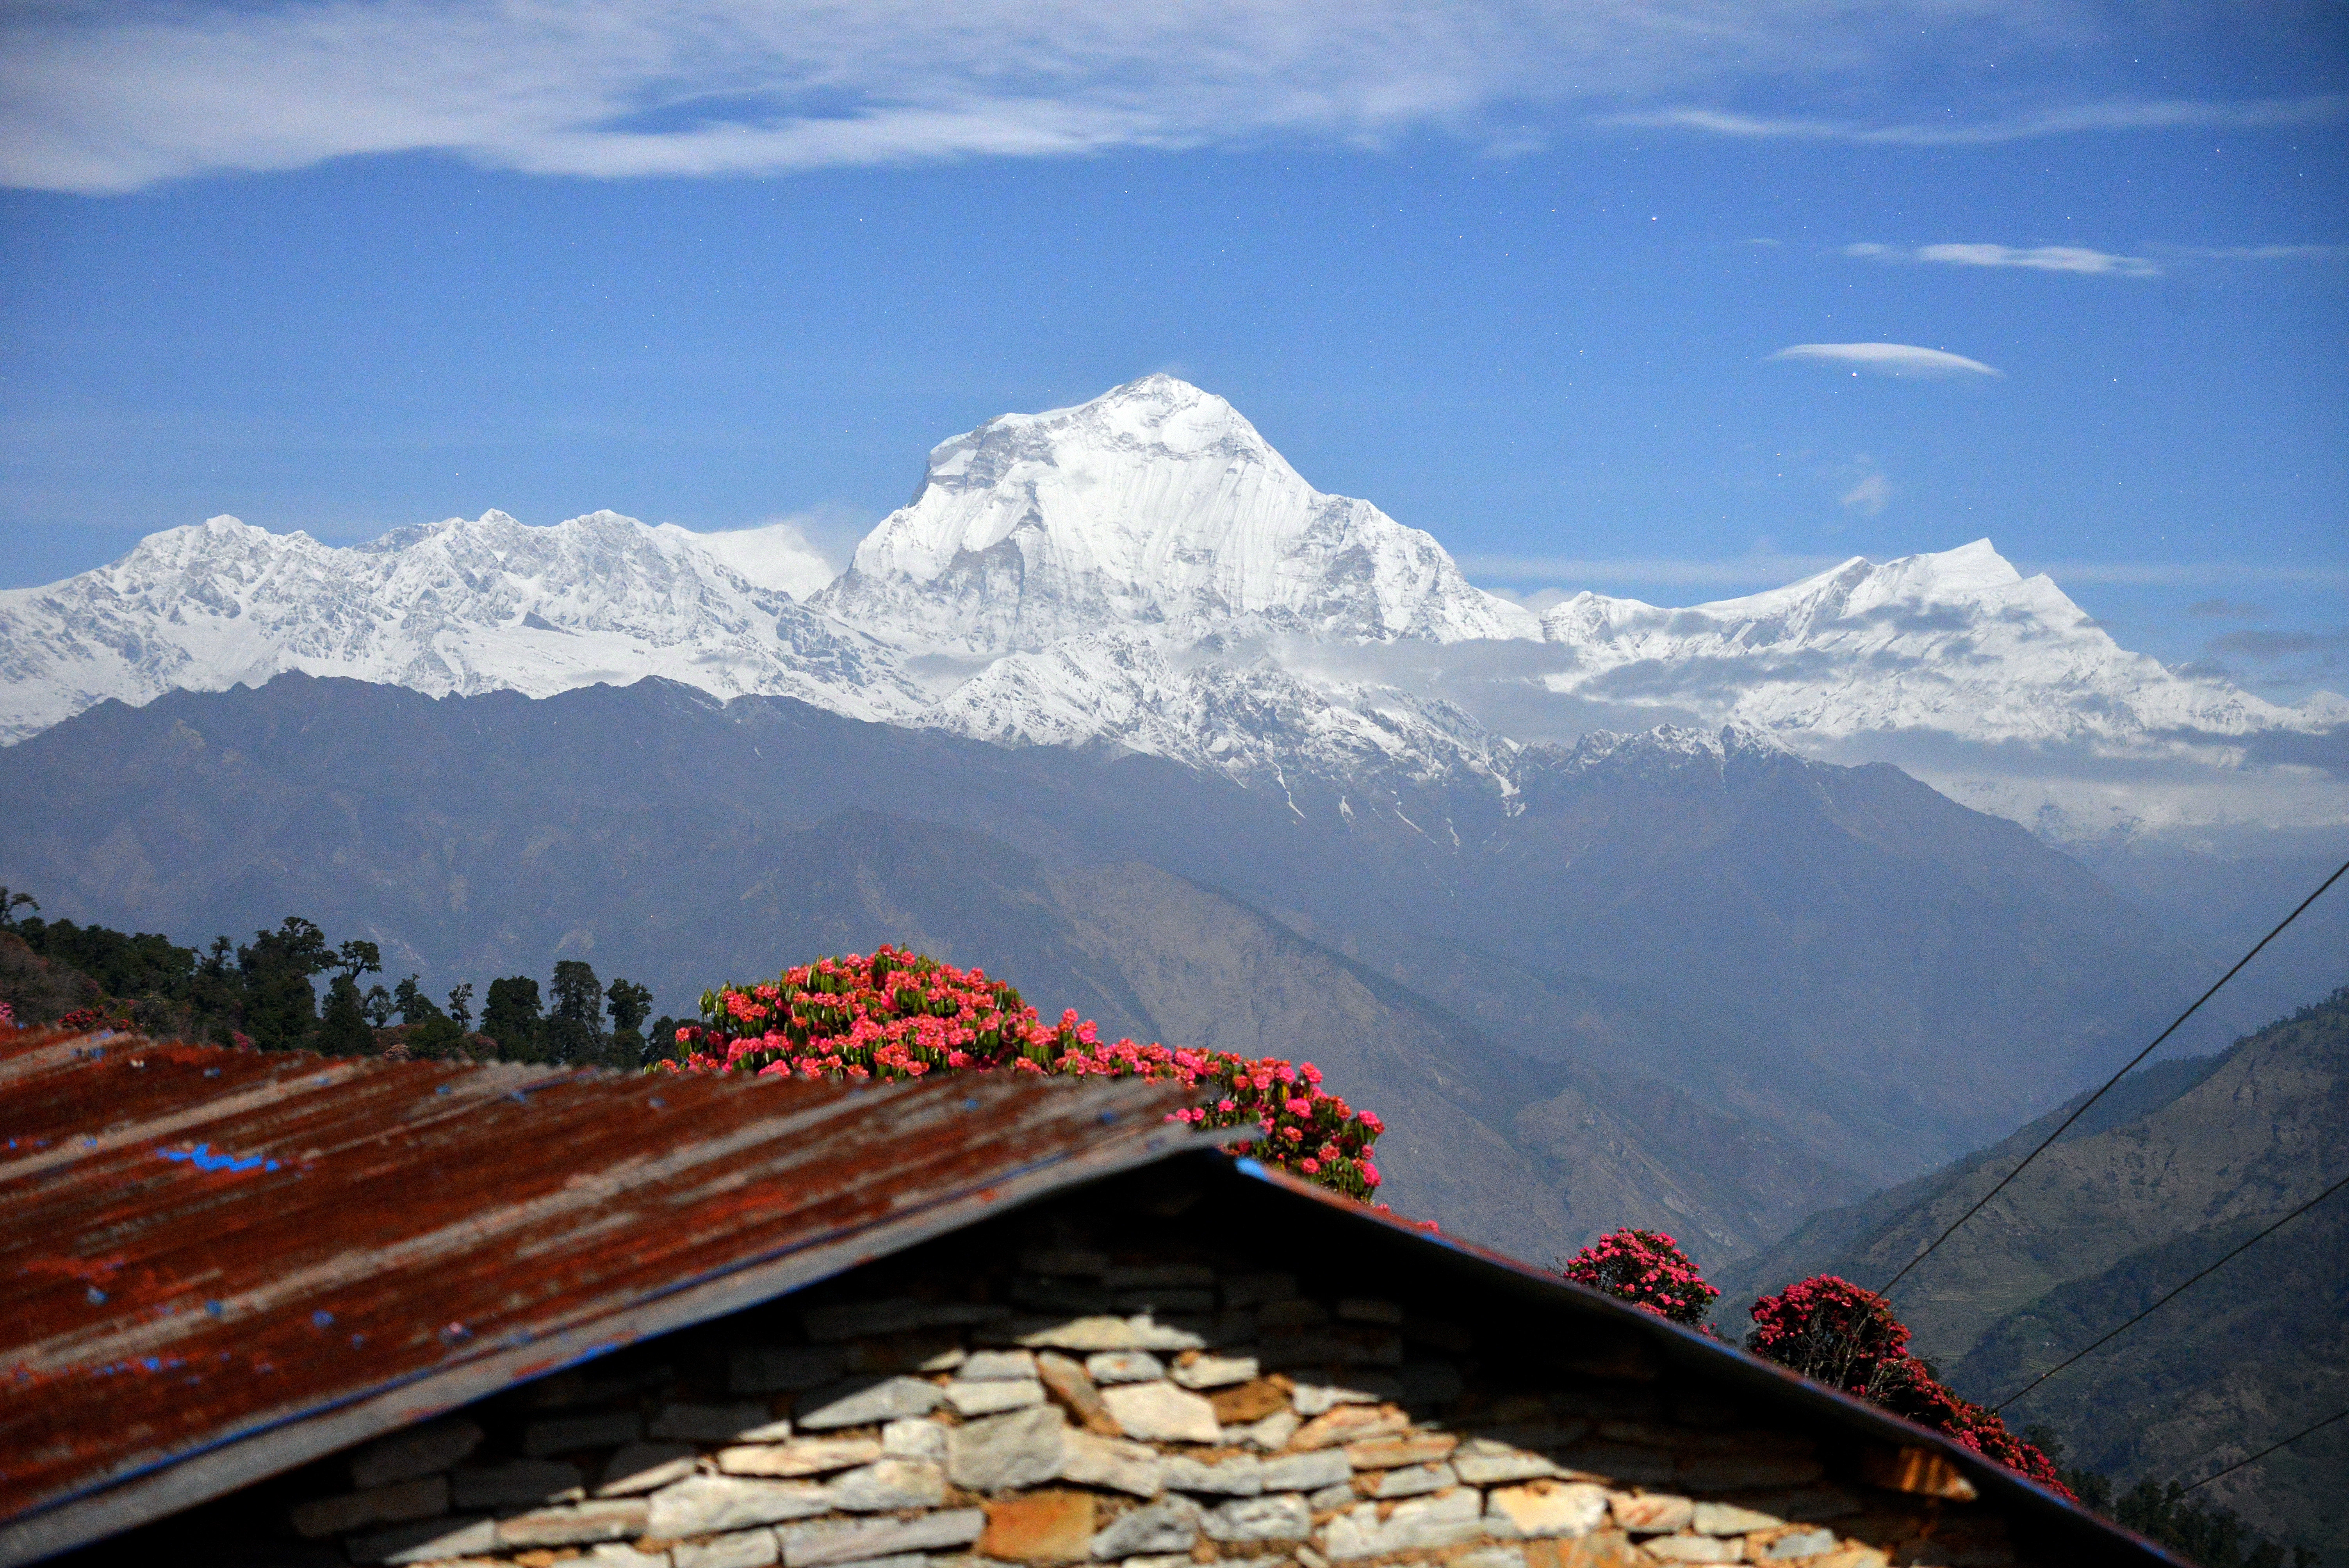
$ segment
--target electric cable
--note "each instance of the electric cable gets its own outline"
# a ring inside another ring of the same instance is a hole
[[[2257,1461],[2304,1437],[2349,1415],[2349,1408],[2344,1408],[2254,1454],[2186,1487],[2181,1491],[2189,1492]]]
[[[1965,1224],[2050,1146],[2091,1107],[2173,1034],[2269,944],[2349,871],[2349,861],[2345,861],[2143,1049],[2076,1109],[2035,1148],[1927,1247],[1909,1260],[1877,1294],[1883,1296]]]
[[[2143,1310],[2085,1347],[2033,1378],[2030,1383],[1991,1408],[1993,1414],[2001,1412],[2044,1382],[2115,1338],[2253,1245],[2349,1184],[2349,1176],[2344,1178],[2270,1225],[2161,1296]]]

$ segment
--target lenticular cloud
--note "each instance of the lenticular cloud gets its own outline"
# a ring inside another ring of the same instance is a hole
[[[1945,351],[1909,345],[1885,343],[1839,343],[1794,345],[1766,357],[1775,360],[1822,361],[1849,365],[1856,369],[1879,374],[1916,377],[1946,377],[1972,375],[2000,377],[2004,374],[1983,362]]]

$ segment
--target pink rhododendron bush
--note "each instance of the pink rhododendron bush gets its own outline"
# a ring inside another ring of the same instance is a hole
[[[1256,1124],[1255,1159],[1366,1202],[1381,1179],[1370,1156],[1382,1121],[1322,1089],[1314,1065],[1099,1037],[1096,1026],[1070,1011],[1048,1026],[1006,982],[885,945],[871,955],[828,958],[785,971],[776,981],[722,986],[701,996],[701,1023],[678,1029],[679,1059],[659,1064],[666,1070],[881,1080],[920,1078],[935,1071],[998,1070],[1050,1075],[1171,1079],[1202,1091],[1204,1103],[1173,1115],[1208,1130]]]
[[[1558,1271],[1564,1278],[1619,1297],[1651,1314],[1688,1326],[1699,1326],[1721,1292],[1707,1283],[1669,1234],[1627,1227],[1611,1233],[1581,1251]]]
[[[1965,1400],[1940,1384],[1928,1366],[1907,1351],[1910,1332],[1893,1314],[1885,1297],[1836,1276],[1814,1276],[1756,1302],[1750,1311],[1756,1326],[1747,1338],[1747,1348],[1806,1376],[1854,1395],[1935,1430],[2068,1498],[2073,1496],[2045,1452],[2011,1433],[1996,1412]]]

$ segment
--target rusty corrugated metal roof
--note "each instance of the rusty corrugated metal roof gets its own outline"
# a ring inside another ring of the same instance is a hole
[[[608,1348],[735,1310],[964,1222],[1005,1202],[1154,1159],[1195,1139],[1164,1115],[1188,1097],[1174,1086],[969,1075],[872,1087],[321,1058],[107,1037],[0,1034],[0,1553],[22,1561],[111,1532]]]

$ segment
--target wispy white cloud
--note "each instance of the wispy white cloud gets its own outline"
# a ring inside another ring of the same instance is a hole
[[[1997,268],[2019,268],[2078,274],[2152,277],[2162,275],[2162,268],[2152,260],[2068,245],[2018,247],[1997,243],[1950,242],[1929,244],[1909,249],[1865,242],[1846,246],[1842,253],[1848,257],[1884,262],[1909,262]]]
[[[1955,119],[1878,124],[1847,119],[1754,114],[1704,107],[1685,107],[1601,116],[1595,123],[1618,127],[1685,129],[1750,139],[1796,139],[1916,146],[1988,145],[2089,132],[2184,129],[2245,129],[2329,123],[2349,118],[2349,93],[2232,100],[2116,100],[2055,108],[1998,119],[1969,121]]]
[[[1978,375],[1999,378],[2003,373],[1981,361],[1941,350],[1903,344],[1867,342],[1793,345],[1765,357],[1774,360],[1816,361],[1845,365],[1873,373],[1912,377],[1943,377]]]
[[[2060,583],[2102,583],[2148,586],[2204,586],[2266,584],[2349,590],[2349,566],[2270,564],[2239,562],[2145,562],[2047,561],[2016,564],[2027,573],[2043,573]]]
[[[1795,100],[1824,84],[1860,89],[1991,39],[2009,62],[2051,61],[2099,30],[2081,0],[2041,0],[2035,10],[2081,14],[2066,25],[1938,0],[1581,0],[1571,7],[1507,0],[1214,0],[1152,6],[1084,0],[50,0],[0,9],[0,181],[20,187],[109,192],[202,172],[290,169],[344,156],[430,150],[502,169],[586,177],[764,175],[814,168],[971,158],[1085,156],[1121,149],[1251,145],[1275,137],[1370,147],[1430,129],[1508,156],[1543,145],[1562,127],[1588,123],[1591,108],[1762,94]],[[2088,105],[1986,124],[1873,126],[1673,108],[1615,119],[1742,135],[1791,135],[1930,144],[2141,126],[2291,123],[2338,117],[2349,98]]]
[[[2185,259],[2231,262],[2300,261],[2332,261],[2349,260],[2349,244],[2323,243],[2281,243],[2254,245],[2209,246],[2162,244],[2147,246],[2163,254]]]
[[[1880,515],[1889,501],[1894,490],[1890,481],[1881,472],[1871,472],[1861,478],[1838,498],[1838,504],[1848,511],[1872,517]]]

